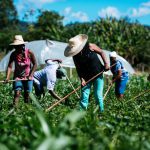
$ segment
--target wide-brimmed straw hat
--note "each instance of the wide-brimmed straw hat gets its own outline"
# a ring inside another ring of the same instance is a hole
[[[26,43],[23,39],[22,35],[15,35],[13,43],[9,44],[12,45],[21,45],[29,42],[26,41]]]
[[[88,39],[88,36],[85,34],[80,34],[70,39],[68,45],[65,50],[64,53],[65,56],[67,57],[74,56],[80,52],[84,47]]]

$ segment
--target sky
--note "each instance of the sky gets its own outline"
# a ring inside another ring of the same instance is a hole
[[[59,13],[60,15],[65,17],[64,18],[63,23],[67,24],[71,22],[83,22],[94,21],[100,18],[111,17],[121,18],[122,17],[128,17],[133,21],[138,20],[140,24],[149,25],[150,27],[150,0],[14,0],[14,3],[17,9],[19,18],[21,20],[26,19],[26,21],[35,21],[37,20],[38,12],[39,9],[43,11],[47,10],[51,11],[55,11]],[[33,12],[33,16],[28,17],[28,19],[23,16],[28,16],[29,12]]]

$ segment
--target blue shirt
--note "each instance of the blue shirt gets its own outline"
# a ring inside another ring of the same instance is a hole
[[[129,76],[128,72],[127,71],[124,67],[122,63],[123,62],[121,62],[118,60],[117,60],[115,65],[111,68],[111,71],[115,77],[116,76],[118,75],[118,70],[121,70],[122,74],[121,76],[121,80],[122,80]]]

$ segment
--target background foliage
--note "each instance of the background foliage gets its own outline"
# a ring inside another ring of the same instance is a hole
[[[81,33],[89,35],[89,41],[98,44],[101,48],[106,49],[112,51],[117,51],[120,55],[124,57],[136,68],[140,70],[149,70],[150,63],[149,58],[150,60],[150,27],[142,25],[137,22],[131,22],[129,18],[122,18],[118,19],[112,18],[100,18],[92,22],[82,23],[77,22],[65,25],[63,25],[63,16],[62,16],[56,12],[52,11],[43,11],[39,10],[39,16],[36,22],[29,21],[28,18],[33,17],[34,13],[31,11],[27,16],[25,12],[26,23],[17,19],[17,12],[12,0],[1,0],[0,3],[0,19],[0,51],[4,51],[8,52],[12,48],[8,46],[12,41],[15,34],[22,34],[25,40],[29,41],[45,39],[56,40],[61,41],[68,42],[68,39],[76,35]]]

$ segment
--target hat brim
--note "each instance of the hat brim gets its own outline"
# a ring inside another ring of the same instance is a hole
[[[20,45],[28,43],[29,42],[18,42],[9,44],[10,45]]]
[[[80,46],[73,48],[75,47],[71,48],[69,45],[65,48],[64,55],[67,57],[71,57],[77,55],[84,47],[87,42],[88,38],[88,37],[85,39],[84,40]]]

